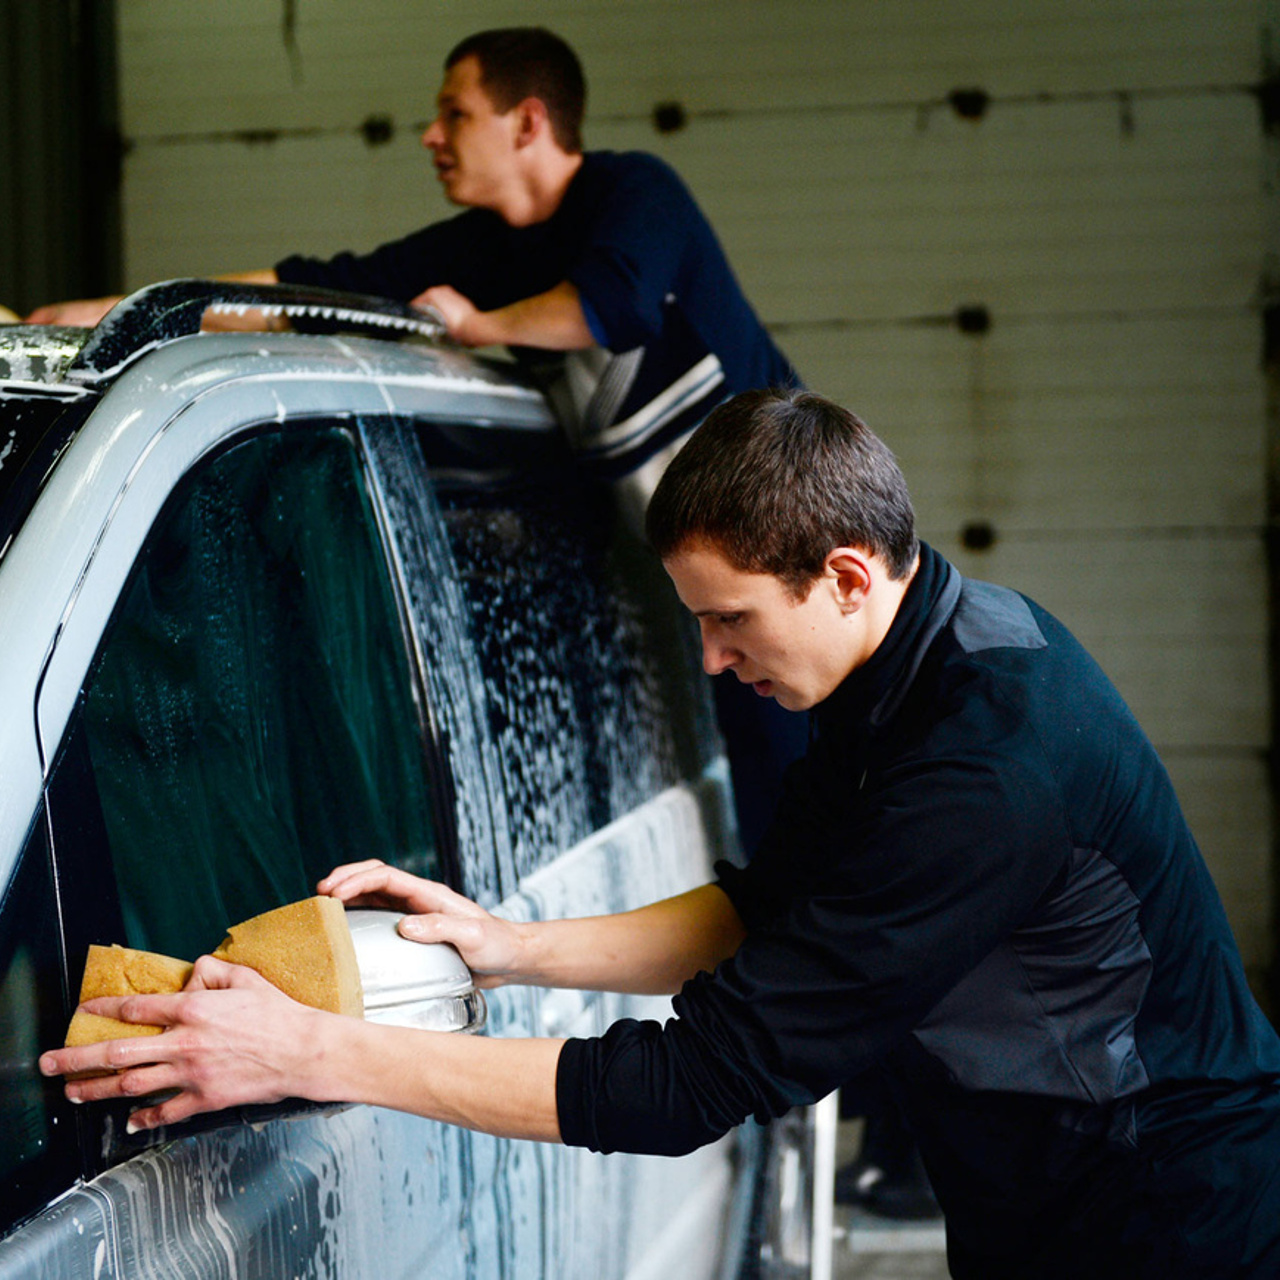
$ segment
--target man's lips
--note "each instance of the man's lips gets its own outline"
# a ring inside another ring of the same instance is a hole
[[[767,679],[763,679],[752,682],[752,686],[754,690],[759,696],[764,697],[769,696],[772,692],[773,686],[771,681]]]

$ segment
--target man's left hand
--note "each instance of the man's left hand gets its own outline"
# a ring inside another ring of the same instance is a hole
[[[443,321],[450,339],[462,345],[481,345],[474,332],[478,310],[471,301],[449,285],[438,285],[429,288],[412,300],[411,306],[433,309]]]

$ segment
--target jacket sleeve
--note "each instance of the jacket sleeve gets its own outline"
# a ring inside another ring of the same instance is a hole
[[[483,220],[469,212],[421,229],[363,255],[343,251],[330,259],[292,255],[275,264],[280,282],[315,286],[408,302],[432,285],[449,282],[469,296],[476,290],[471,278],[476,261],[482,261]]]
[[[1070,842],[1055,780],[1031,732],[1014,723],[996,745],[919,754],[868,780],[855,796],[837,761],[810,764],[793,774],[776,826],[751,867],[720,879],[750,930],[735,957],[685,985],[668,1025],[620,1023],[597,1041],[571,1042],[562,1056],[557,1089],[564,1139],[599,1150],[678,1152],[712,1140],[752,1113],[762,1120],[823,1096],[877,1062],[1033,908],[1064,868]]]

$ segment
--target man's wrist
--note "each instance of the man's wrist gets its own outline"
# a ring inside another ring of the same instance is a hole
[[[503,321],[502,308],[491,312],[471,311],[459,324],[454,334],[456,340],[466,347],[481,347],[506,345],[509,340]]]
[[[499,976],[500,984],[544,986],[546,952],[546,928],[541,922],[512,922],[515,940],[513,965],[507,972]]]
[[[368,1102],[370,1085],[367,1075],[368,1056],[364,1045],[370,1025],[360,1018],[313,1010],[313,1026],[306,1028],[305,1048],[301,1047],[295,1069],[296,1079],[290,1082],[290,1095],[318,1101]]]

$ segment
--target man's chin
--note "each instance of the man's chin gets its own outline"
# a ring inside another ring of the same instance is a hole
[[[801,705],[803,701],[792,690],[780,688],[774,681],[766,679],[752,682],[753,691],[761,698],[771,698],[782,708],[789,711],[800,711],[809,709],[807,704]]]
[[[807,712],[815,705],[815,701],[807,698],[789,689],[781,689],[771,682],[759,682],[769,686],[767,690],[763,692],[756,686],[756,691],[760,696],[772,698],[781,708],[790,712],[799,713]]]
[[[458,198],[458,185],[456,176],[449,172],[444,173],[437,171],[437,180],[445,197],[450,203],[459,204],[464,202]]]

